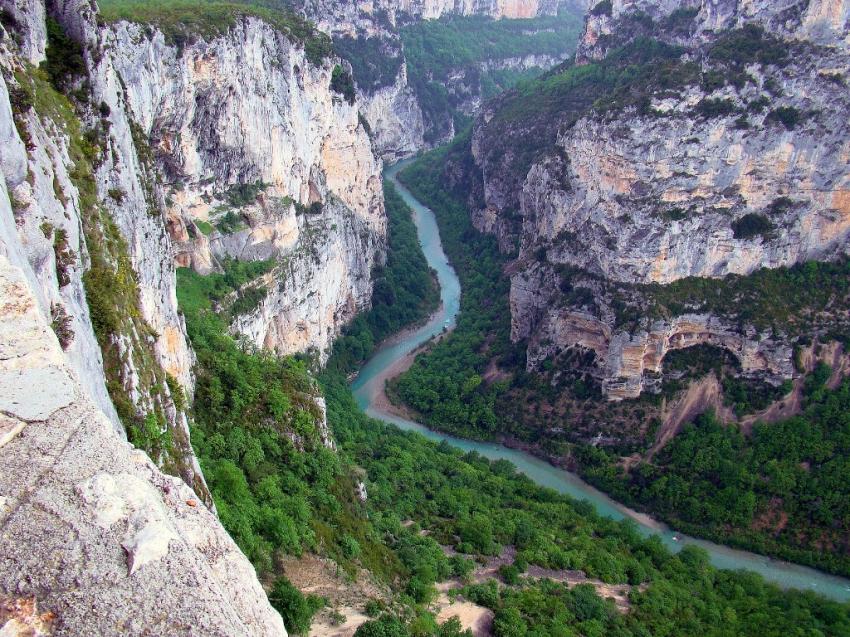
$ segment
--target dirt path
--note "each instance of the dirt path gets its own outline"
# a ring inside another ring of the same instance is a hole
[[[799,414],[802,410],[802,400],[803,378],[794,379],[791,392],[780,400],[773,403],[763,410],[759,412],[742,417],[739,422],[742,431],[745,435],[749,435],[752,431],[753,424],[758,421],[766,423],[772,423]]]
[[[570,589],[579,584],[592,584],[601,598],[612,598],[619,612],[626,613],[630,608],[629,594],[633,586],[627,584],[608,584],[599,580],[588,578],[583,571],[546,569],[536,566],[528,566],[526,577],[540,579],[546,579],[567,584]]]
[[[301,558],[287,557],[281,562],[286,577],[303,593],[317,595],[328,599],[329,605],[317,613],[310,628],[309,637],[352,637],[359,626],[370,619],[363,613],[365,603],[370,599],[380,599],[388,602],[391,598],[389,592],[377,584],[366,570],[361,570],[353,580],[349,579],[346,573],[340,570],[332,560],[305,553]]]
[[[715,375],[712,373],[697,381],[691,383],[683,396],[673,406],[656,434],[656,440],[646,456],[647,462],[651,460],[679,431],[684,423],[688,422],[698,415],[702,413],[709,407],[713,407],[722,418],[724,408],[721,398],[722,389]]]
[[[463,629],[469,629],[475,637],[488,637],[492,632],[494,613],[489,609],[458,597],[453,600],[448,596],[448,591],[461,586],[458,581],[451,581],[437,584],[438,596],[432,605],[432,611],[436,614],[438,623],[443,623],[455,616],[459,619]]]

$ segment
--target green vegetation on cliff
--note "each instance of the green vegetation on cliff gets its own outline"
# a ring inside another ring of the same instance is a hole
[[[105,158],[108,146],[109,113],[92,107],[81,45],[67,34],[56,20],[47,17],[47,46],[44,60],[38,69],[26,63],[9,80],[14,124],[30,152],[35,146],[29,123],[31,117],[55,136],[59,155],[66,150],[70,161],[69,178],[74,188],[65,189],[55,176],[52,187],[57,200],[70,210],[77,201],[87,260],[80,259],[70,245],[68,230],[43,222],[40,230],[52,241],[59,286],[63,287],[71,283],[73,270],[83,270],[82,281],[93,329],[102,354],[107,390],[130,442],[145,451],[167,472],[180,476],[185,468],[185,453],[190,451],[189,442],[179,426],[173,426],[181,409],[170,388],[176,385],[159,363],[153,345],[155,332],[145,319],[141,307],[139,286],[127,243],[98,187],[94,174]],[[70,320],[61,304],[53,304],[54,328],[63,345],[68,346],[74,338]],[[140,392],[143,397],[133,397],[134,392]]]
[[[408,74],[408,81],[416,93],[426,121],[427,141],[434,141],[448,134],[451,121],[457,131],[467,119],[462,110],[465,99],[480,97],[486,99],[511,86],[521,79],[529,79],[542,71],[539,67],[527,70],[499,68],[502,61],[519,60],[532,55],[560,58],[571,54],[581,33],[582,19],[578,14],[563,9],[557,16],[541,16],[529,19],[510,19],[496,20],[480,16],[445,16],[436,20],[426,20],[410,23],[401,29]],[[449,82],[450,76],[463,75],[461,83]],[[451,83],[458,84],[454,90],[450,88]]]
[[[128,21],[154,25],[162,31],[168,43],[180,46],[194,42],[198,38],[211,39],[228,32],[241,20],[247,17],[255,17],[261,19],[293,41],[303,45],[308,59],[314,64],[318,65],[333,52],[330,38],[293,10],[288,3],[274,0],[235,0],[231,2],[220,2],[212,0],[101,0],[99,4],[101,17],[108,22]]]

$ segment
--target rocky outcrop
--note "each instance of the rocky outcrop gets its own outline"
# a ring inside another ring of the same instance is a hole
[[[567,167],[544,161],[534,165],[528,173],[520,197],[522,221],[520,254],[548,245],[547,260],[580,267],[617,281],[667,283],[689,276],[722,276],[729,273],[746,274],[759,268],[789,265],[805,260],[829,258],[846,251],[850,234],[850,178],[846,163],[835,159],[850,153],[843,109],[849,107],[846,92],[826,79],[810,82],[818,67],[805,66],[796,76],[787,75],[783,86],[790,96],[776,100],[777,105],[818,113],[792,131],[771,121],[768,111],[750,115],[746,130],[737,123],[741,112],[762,94],[755,86],[749,95],[710,95],[696,89],[676,98],[655,101],[655,113],[649,116],[632,115],[626,128],[621,119],[599,120],[591,117],[580,120],[573,129],[559,137],[558,147],[570,160]],[[704,118],[692,113],[703,99],[732,99],[742,110],[725,117]],[[747,215],[762,214],[774,228],[756,237],[737,230],[736,222]]]
[[[386,162],[393,162],[412,156],[425,147],[423,115],[415,94],[408,84],[406,65],[402,65],[398,75],[390,86],[381,87],[374,91],[360,91],[359,98],[364,104],[363,114],[369,124],[375,147]]]
[[[271,607],[251,565],[214,516],[181,480],[162,474],[144,453],[134,449],[116,432],[109,418],[92,403],[85,388],[80,385],[45,317],[29,276],[0,254],[0,411],[0,615],[0,632],[4,634],[100,635],[115,634],[222,635],[287,635],[280,617]]]
[[[300,214],[295,222],[301,239],[291,250],[283,251],[279,264],[260,282],[267,291],[265,298],[254,311],[235,317],[233,331],[243,335],[257,346],[281,353],[313,352],[323,364],[329,354],[331,346],[340,329],[371,303],[371,281],[368,267],[375,262],[376,246],[363,239],[369,236],[351,211],[336,202],[323,207],[323,213],[318,215]]]
[[[698,312],[659,318],[646,314],[626,330],[615,318],[615,303],[584,277],[623,285],[672,283],[687,277],[717,277],[850,255],[850,184],[846,76],[850,61],[847,50],[847,2],[612,2],[591,9],[577,59],[581,63],[597,62],[614,74],[618,65],[605,55],[643,35],[685,48],[685,55],[667,48],[665,79],[656,85],[651,75],[626,91],[587,90],[579,79],[564,107],[532,94],[525,105],[511,95],[488,106],[475,123],[470,150],[479,169],[480,191],[473,192],[473,221],[479,229],[496,235],[503,250],[520,249],[512,271],[511,307],[513,340],[527,339],[529,368],[566,348],[578,346],[596,351],[596,373],[610,398],[631,398],[653,384],[667,350],[705,342],[727,348],[739,359],[743,373],[778,382],[793,375],[789,334],[760,335],[750,326]],[[575,294],[569,277],[581,278],[584,294]],[[742,53],[745,41],[758,52],[753,58]],[[768,31],[743,27],[754,22]]]
[[[113,26],[106,37],[123,83],[128,107],[143,133],[151,139],[158,166],[169,183],[168,214],[171,233],[177,245],[178,262],[208,273],[222,257],[280,260],[279,279],[258,314],[236,325],[257,344],[285,354],[314,349],[323,357],[344,324],[370,304],[372,267],[381,260],[386,229],[381,186],[381,163],[373,153],[369,137],[358,115],[358,107],[330,88],[334,60],[317,65],[306,58],[305,51],[259,19],[245,18],[223,35],[209,41],[201,39],[180,48],[167,42],[161,31],[123,21]]]
[[[3,88],[0,97],[0,118],[4,135],[3,171],[8,193],[0,243],[3,252],[28,274],[42,311],[59,333],[68,363],[99,408],[110,417],[117,432],[140,432],[147,418],[151,436],[171,439],[172,444],[148,448],[154,458],[185,479],[207,503],[212,504],[189,441],[188,422],[175,392],[192,391],[192,355],[177,308],[173,258],[157,191],[150,185],[154,176],[141,160],[131,122],[123,106],[122,88],[110,55],[102,50],[95,12],[85,1],[53,4],[53,17],[74,43],[68,55],[79,56],[78,76],[65,78],[68,92],[78,85],[86,95],[87,111],[85,128],[71,102],[31,65],[42,60],[47,46],[43,3],[2,3],[11,17],[2,44]]]

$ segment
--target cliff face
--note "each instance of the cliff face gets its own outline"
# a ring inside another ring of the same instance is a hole
[[[280,616],[271,608],[251,566],[221,526],[189,440],[187,405],[193,390],[193,356],[177,306],[175,265],[189,265],[208,273],[225,257],[275,260],[263,302],[234,326],[259,345],[285,352],[316,350],[321,357],[344,323],[370,303],[372,266],[383,260],[385,225],[379,163],[354,102],[330,86],[337,59],[308,59],[304,47],[259,20],[242,15],[222,33],[175,44],[156,28],[124,23],[107,26],[89,1],[1,0],[0,43],[0,300],[0,359],[0,424],[2,572],[0,579],[0,633],[34,622],[57,634],[139,634],[286,635]],[[325,445],[334,446],[322,417],[316,424]],[[311,394],[318,415],[325,413],[321,397]]]
[[[192,391],[191,367],[193,360],[177,310],[173,258],[157,192],[150,184],[154,176],[140,158],[111,56],[103,52],[93,9],[86,3],[58,3],[53,8],[57,28],[74,39],[69,53],[86,79],[87,104],[97,105],[85,114],[91,133],[84,135],[83,125],[68,99],[33,64],[44,60],[47,46],[46,12],[43,3],[3,3],[9,19],[4,36],[2,58],[4,81],[0,110],[4,133],[3,171],[14,215],[4,221],[2,240],[3,251],[28,273],[41,310],[60,336],[68,362],[89,394],[122,436],[125,426],[137,443],[146,447],[157,461],[185,479],[209,503],[208,493],[189,442],[188,425],[179,394]],[[79,80],[67,77],[68,91]]]
[[[86,388],[81,386],[45,316],[31,278],[4,255],[0,255],[0,339],[3,352],[0,368],[0,464],[0,590],[0,628],[4,635],[73,635],[142,634],[246,636],[287,635],[280,617],[270,606],[250,564],[214,516],[183,481],[161,473],[145,454],[120,438],[109,418],[92,402]],[[1,182],[0,213],[10,216],[5,188]]]
[[[435,19],[449,14],[464,15],[481,15],[493,18],[529,18],[541,15],[555,15],[560,7],[568,7],[579,10],[586,10],[588,2],[584,0],[404,0],[379,0],[373,3],[333,2],[326,0],[306,0],[302,3],[306,14],[316,17],[316,23],[324,30],[353,32],[372,27],[375,18],[394,25],[400,20],[417,19]]]
[[[276,278],[258,312],[235,327],[257,344],[284,354],[315,348],[322,359],[343,325],[370,303],[372,266],[381,261],[386,230],[380,175],[381,163],[373,154],[370,139],[358,115],[358,107],[330,88],[332,63],[316,66],[306,59],[304,47],[297,47],[264,22],[250,17],[222,36],[208,42],[202,39],[181,48],[167,43],[162,32],[122,21],[112,27],[107,42],[117,53],[115,62],[124,83],[128,107],[145,135],[150,136],[156,161],[167,182],[168,227],[177,246],[177,262],[208,273],[222,257],[280,260]]]
[[[527,339],[529,368],[558,351],[576,346],[595,350],[597,373],[610,398],[634,397],[651,384],[667,350],[704,342],[723,346],[737,355],[744,373],[777,381],[791,376],[789,334],[760,336],[750,327],[697,312],[658,318],[644,314],[637,327],[625,332],[616,319],[617,307],[594,281],[603,280],[625,286],[672,283],[687,277],[720,277],[848,254],[850,231],[850,182],[847,114],[847,3],[614,2],[610,12],[592,8],[577,59],[586,66],[563,69],[564,84],[574,83],[561,104],[553,106],[545,92],[558,90],[555,78],[539,96],[507,97],[488,106],[476,122],[470,148],[479,171],[472,199],[476,227],[498,236],[503,250],[519,249],[512,276],[511,304],[514,340]],[[654,38],[661,53],[650,63],[664,69],[661,81],[650,72],[634,86],[602,92],[587,88],[583,78],[598,72],[614,73],[649,49],[636,38]],[[593,304],[574,293],[578,287],[593,291]]]
[[[676,29],[671,29],[664,35],[665,39],[677,39],[685,43],[704,42],[711,39],[713,32],[741,27],[746,24],[759,24],[774,34],[847,49],[850,39],[847,29],[847,22],[850,17],[850,4],[845,0],[812,0],[806,3],[795,0],[722,0],[715,2],[699,0],[613,0],[608,10],[603,3],[592,4],[586,20],[585,34],[580,42],[576,56],[579,61],[598,60],[604,58],[607,53],[635,35],[629,26],[635,15],[647,16],[657,21],[673,18],[688,18],[688,31],[676,33]]]

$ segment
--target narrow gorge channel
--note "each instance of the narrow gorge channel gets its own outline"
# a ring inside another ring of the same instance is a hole
[[[670,551],[677,552],[690,543],[701,547],[709,553],[713,566],[725,569],[745,569],[757,572],[767,580],[786,588],[809,590],[839,601],[850,600],[850,580],[826,574],[813,569],[683,535],[645,515],[619,504],[572,473],[555,467],[547,462],[522,451],[510,449],[500,444],[465,440],[431,430],[420,424],[389,412],[383,394],[385,381],[403,371],[413,352],[430,339],[453,327],[460,306],[460,284],[443,251],[434,214],[414,197],[397,179],[397,174],[409,161],[397,163],[385,169],[385,178],[389,179],[412,210],[420,242],[429,266],[437,272],[441,296],[441,306],[425,324],[414,330],[408,330],[386,341],[362,368],[352,384],[352,389],[359,405],[371,416],[394,424],[403,429],[416,431],[433,440],[443,440],[465,451],[475,451],[492,460],[505,459],[514,464],[518,470],[540,485],[591,503],[600,514],[616,519],[633,519],[643,534],[658,534]]]

